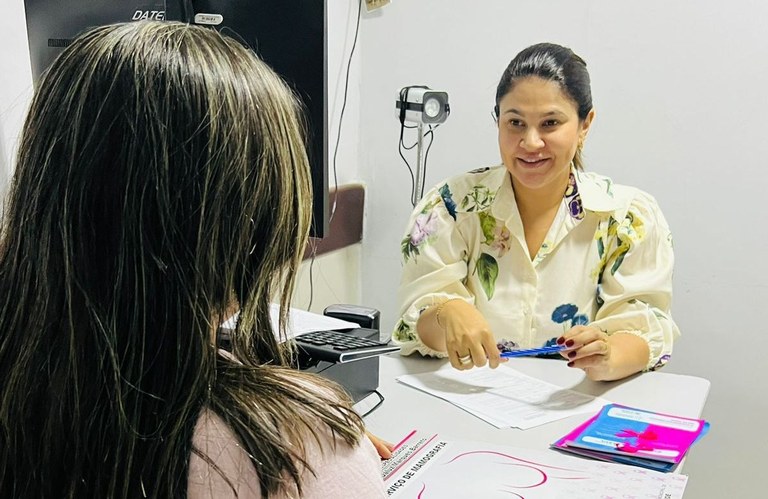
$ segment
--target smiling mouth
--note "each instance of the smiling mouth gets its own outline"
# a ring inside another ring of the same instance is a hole
[[[543,158],[527,159],[518,157],[517,159],[519,164],[525,168],[537,168],[543,166],[550,158]]]

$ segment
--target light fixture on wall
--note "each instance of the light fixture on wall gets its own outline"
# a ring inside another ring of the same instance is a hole
[[[422,85],[414,85],[401,88],[395,106],[401,127],[398,148],[401,157],[408,167],[412,177],[412,184],[411,203],[415,206],[421,198],[423,194],[426,171],[426,162],[431,145],[434,139],[434,131],[438,126],[446,121],[450,113],[450,109],[447,92],[434,90]],[[405,128],[417,128],[417,140],[415,145],[406,146],[403,141],[404,132]],[[403,149],[409,150],[417,147],[417,160],[415,173],[403,153]],[[423,140],[428,134],[430,137],[430,141],[425,150],[423,146]],[[415,123],[415,126],[409,126],[405,123]],[[425,134],[424,129],[425,124],[428,128]]]

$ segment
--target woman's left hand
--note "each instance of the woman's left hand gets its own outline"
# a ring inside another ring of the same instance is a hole
[[[381,459],[388,459],[392,456],[393,444],[385,441],[367,431],[366,430],[366,435],[376,449]]]
[[[641,371],[647,367],[650,353],[648,342],[640,336],[623,331],[616,331],[610,335],[596,328],[588,326],[574,326],[556,341],[560,345],[564,344],[569,348],[560,354],[568,360],[568,366],[583,369],[590,380],[617,380]]]
[[[594,327],[588,326],[575,326],[557,340],[557,344],[564,345],[569,348],[560,354],[569,361],[568,366],[584,370],[588,377],[595,380],[606,379],[612,367],[611,361],[611,344],[606,333]]]

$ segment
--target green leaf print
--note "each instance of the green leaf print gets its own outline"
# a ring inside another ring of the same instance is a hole
[[[491,215],[486,212],[479,212],[478,215],[482,232],[485,238],[484,244],[490,245],[494,242],[496,225],[496,219]]]
[[[484,290],[488,300],[492,299],[495,289],[495,283],[499,274],[498,263],[494,257],[483,252],[479,257],[476,263],[476,268],[478,275],[478,277]]]
[[[472,189],[461,201],[460,206],[468,212],[472,212],[481,211],[488,208],[492,203],[496,195],[496,191],[491,191],[487,186],[481,185],[475,185]]]
[[[393,334],[394,339],[404,342],[407,341],[414,341],[417,339],[416,336],[410,327],[401,319],[398,323]]]
[[[410,236],[406,236],[401,242],[401,252],[403,257],[403,261],[407,263],[410,258],[418,256],[420,252],[418,246],[412,244]]]
[[[623,260],[628,250],[628,248],[627,247],[623,247],[618,250],[620,252],[617,257],[612,266],[610,271],[613,276],[619,268],[623,262]]]

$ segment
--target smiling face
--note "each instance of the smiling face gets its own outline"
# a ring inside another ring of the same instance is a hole
[[[571,162],[576,152],[579,142],[584,140],[594,115],[593,109],[582,122],[578,117],[576,104],[561,88],[558,83],[536,77],[527,77],[516,82],[510,91],[499,100],[498,137],[502,161],[511,175],[516,191],[549,192],[556,190],[564,192],[567,185]]]

